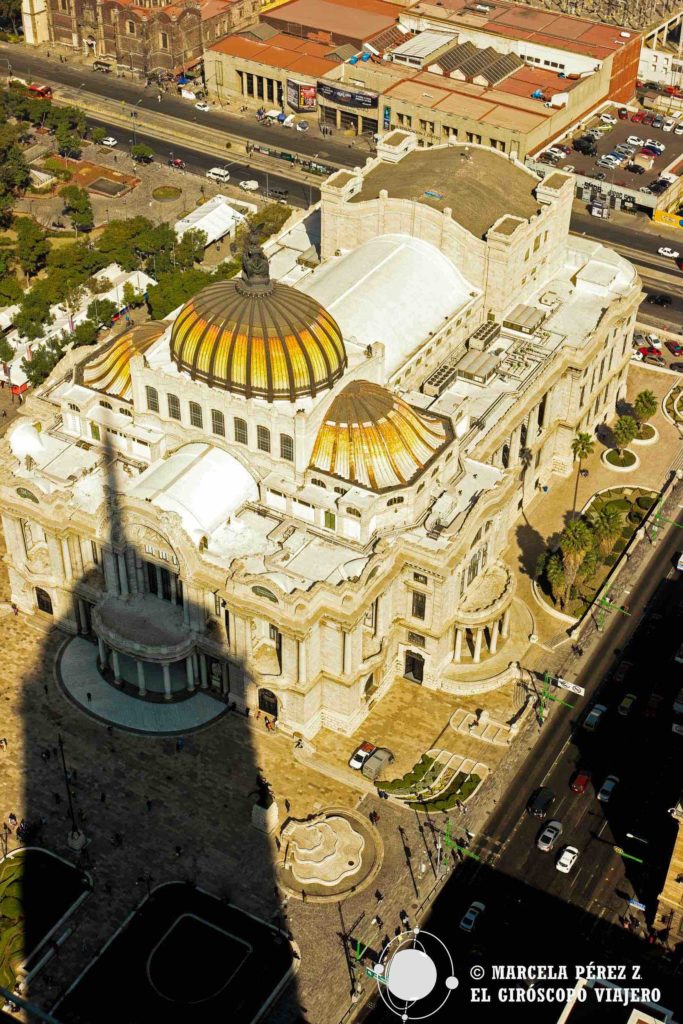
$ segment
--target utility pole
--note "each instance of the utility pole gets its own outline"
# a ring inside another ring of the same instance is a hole
[[[76,818],[74,807],[69,775],[66,765],[63,740],[61,734],[58,734],[58,744],[60,752],[65,785],[67,796],[72,828],[67,840],[69,847],[76,852],[81,852],[87,844],[88,840],[84,833],[79,829]]]
[[[598,631],[602,632],[604,628],[605,616],[608,611],[616,611],[622,614],[630,617],[630,613],[624,608],[615,604],[609,596],[610,584],[603,589],[596,602],[600,610],[597,617],[596,623]]]

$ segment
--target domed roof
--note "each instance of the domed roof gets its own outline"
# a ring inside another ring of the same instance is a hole
[[[420,475],[428,464],[452,439],[452,431],[448,421],[417,410],[384,388],[371,382],[362,380],[350,382],[331,404],[317,435],[309,467],[331,474],[354,484],[378,491],[407,485]]]
[[[10,449],[15,456],[20,459],[30,456],[35,458],[45,452],[45,445],[40,432],[32,422],[24,419],[12,432],[9,438]]]
[[[130,369],[130,360],[136,354],[145,352],[163,333],[168,325],[158,322],[153,321],[143,324],[132,326],[116,337],[107,348],[96,355],[82,367],[83,385],[125,400],[132,400],[132,387]]]
[[[302,396],[315,396],[319,391],[330,388],[343,374],[347,360],[340,329],[331,315],[315,300],[292,288],[270,280],[267,260],[261,249],[252,241],[244,252],[242,277],[210,285],[185,304],[174,324],[171,340],[171,357],[179,369],[208,384],[247,397],[261,397],[270,402],[281,400],[293,401]]]

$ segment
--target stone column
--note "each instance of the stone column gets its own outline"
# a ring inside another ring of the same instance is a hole
[[[509,630],[510,608],[508,607],[505,611],[502,618],[501,634],[500,634],[503,639],[507,639],[509,635]]]
[[[195,683],[192,659],[191,655],[188,655],[185,660],[186,662],[186,667],[187,679],[188,691],[193,692],[195,688]]]
[[[199,655],[199,660],[201,680],[201,689],[206,690],[208,686],[207,659],[205,654],[201,653]]]
[[[70,554],[68,542],[68,538],[61,538],[62,555],[65,572],[65,577],[68,581],[72,578],[73,574],[72,564]]]
[[[306,656],[306,646],[305,639],[303,639],[298,641],[297,645],[298,651],[298,682],[303,684],[306,680],[307,671]]]
[[[161,567],[157,564],[155,564],[155,568],[157,587],[157,596],[162,599],[163,591],[162,574]]]
[[[112,664],[114,672],[114,681],[117,685],[121,685],[120,669],[119,656],[116,650],[112,649]]]
[[[117,595],[120,593],[114,553],[109,549],[102,548],[102,554],[103,566],[105,578],[106,588],[108,592]]]
[[[174,606],[177,604],[177,582],[175,574],[171,572],[170,577],[171,601]]]
[[[126,564],[125,553],[117,553],[117,556],[121,594],[123,597],[128,596],[129,592],[128,581],[127,568]]]
[[[483,635],[483,628],[479,626],[476,630],[475,643],[475,647],[474,651],[473,662],[477,664],[481,661],[481,651]]]
[[[162,668],[163,674],[164,696],[166,700],[170,700],[172,696],[170,674],[170,668],[168,663],[163,663]]]
[[[107,654],[107,650],[106,645],[102,637],[98,636],[99,663],[100,670],[103,671],[106,667]]]
[[[87,616],[87,612],[85,602],[82,598],[78,598],[79,626],[79,632],[87,636],[88,630],[87,625],[88,621]]]
[[[521,440],[521,422],[513,431],[510,440],[510,450],[509,465],[513,466],[518,464],[520,460]]]
[[[455,643],[453,660],[457,663],[461,663],[462,651],[463,629],[457,626],[455,628]]]
[[[143,698],[146,694],[145,679],[144,666],[144,662],[138,659],[137,664],[137,675],[138,679],[139,695]]]
[[[348,676],[350,664],[350,639],[348,631],[341,629],[342,653],[342,674]]]
[[[47,544],[50,557],[50,563],[53,573],[59,578],[63,578],[65,574],[61,545],[54,535],[47,535]]]
[[[221,662],[221,691],[222,695],[226,696],[229,692],[229,683],[228,666],[226,662]]]
[[[490,652],[493,656],[496,653],[498,640],[500,622],[497,618],[490,628]]]
[[[190,627],[190,604],[189,591],[186,591],[185,598],[183,605],[183,622],[186,627]]]
[[[142,560],[137,554],[135,560],[138,592],[143,595],[146,591],[145,580],[145,574]]]

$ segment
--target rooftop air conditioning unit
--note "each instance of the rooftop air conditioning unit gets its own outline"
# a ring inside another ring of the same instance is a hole
[[[620,32],[620,36],[623,38],[631,38],[631,33],[625,31],[621,31],[623,32]]]
[[[487,13],[491,10],[491,7],[485,4],[480,4],[478,3],[474,5],[475,10]]]

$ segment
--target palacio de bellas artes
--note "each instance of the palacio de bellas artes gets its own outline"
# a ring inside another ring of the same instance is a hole
[[[568,235],[574,187],[571,176],[555,171],[541,180],[513,159],[480,146],[451,145],[420,149],[413,133],[396,129],[385,135],[363,168],[335,171],[321,186],[321,262],[312,269],[298,265],[279,277],[254,238],[246,245],[241,276],[206,287],[165,320],[130,326],[96,350],[73,349],[27,401],[2,442],[2,516],[13,601],[20,611],[71,634],[60,660],[62,683],[83,707],[96,685],[107,690],[117,722],[131,722],[148,701],[160,712],[196,702],[196,725],[206,724],[230,707],[271,716],[278,731],[312,742],[322,728],[350,736],[399,679],[452,694],[483,694],[518,680],[533,636],[533,615],[517,584],[518,569],[502,557],[527,501],[573,471],[572,438],[611,418],[624,393],[641,282],[631,263],[594,240]]]

